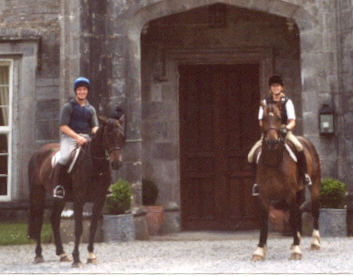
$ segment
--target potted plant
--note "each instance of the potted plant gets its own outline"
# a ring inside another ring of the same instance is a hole
[[[159,191],[157,185],[153,181],[144,179],[142,181],[142,195],[143,205],[145,206],[147,214],[146,213],[146,218],[148,229],[149,235],[155,235],[159,233],[165,218],[163,206],[156,205],[156,201],[158,197]]]
[[[322,180],[321,184],[320,197],[320,202],[321,206],[320,213],[319,226],[320,232],[322,236],[346,236],[347,234],[346,214],[345,201],[346,191],[345,184],[338,180],[329,177]]]
[[[113,241],[127,241],[135,239],[135,232],[134,219],[132,213],[130,212],[132,191],[129,182],[120,178],[110,187],[112,192],[106,199],[105,206],[105,213],[103,216],[103,229],[104,241],[108,242]]]

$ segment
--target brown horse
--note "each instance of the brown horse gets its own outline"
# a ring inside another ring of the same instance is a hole
[[[63,200],[54,199],[50,220],[53,231],[56,248],[56,254],[60,257],[60,261],[72,261],[64,251],[60,235],[60,225],[61,213],[65,205],[65,201],[73,201],[75,225],[75,243],[73,253],[73,267],[78,267],[82,265],[79,255],[79,244],[83,229],[82,224],[82,217],[83,207],[85,202],[93,202],[88,248],[89,255],[87,263],[96,263],[96,257],[93,252],[95,250],[93,245],[99,217],[100,217],[103,209],[107,191],[111,182],[111,166],[116,170],[120,165],[121,161],[121,151],[124,141],[124,135],[123,126],[125,115],[123,115],[118,119],[108,119],[104,117],[99,117],[100,123],[100,127],[89,143],[81,147],[81,151],[71,172],[66,175],[64,183],[66,194]],[[47,144],[34,153],[30,160],[28,169],[30,193],[30,212],[28,230],[28,237],[36,240],[37,244],[35,252],[36,254],[34,262],[39,263],[44,261],[42,253],[40,234],[43,221],[43,216],[45,196],[46,190],[51,196],[53,191],[52,180],[52,168],[51,161],[52,157],[59,149],[59,144]]]
[[[302,224],[300,207],[304,200],[304,195],[305,191],[297,164],[291,156],[287,148],[285,139],[280,135],[281,119],[280,104],[271,103],[263,107],[264,111],[263,120],[263,134],[262,147],[258,149],[255,157],[258,161],[256,179],[259,186],[260,229],[260,235],[258,247],[253,254],[252,259],[254,261],[264,260],[266,252],[266,246],[268,231],[268,227],[269,207],[274,205],[281,206],[289,211],[290,216],[289,221],[294,241],[291,247],[291,254],[290,259],[301,259],[300,240],[301,228]],[[319,219],[319,195],[321,178],[320,163],[318,154],[314,146],[310,141],[303,137],[297,137],[304,147],[304,151],[307,162],[308,172],[312,180],[312,185],[310,189],[312,203],[313,227],[311,249],[320,249],[320,238],[318,221]]]

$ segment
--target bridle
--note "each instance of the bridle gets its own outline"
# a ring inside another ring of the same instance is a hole
[[[104,152],[104,156],[95,156],[91,151],[91,157],[92,159],[101,160],[105,160],[110,161],[110,156],[112,152],[116,151],[121,150],[121,146],[113,145],[115,146],[109,147],[108,138],[116,135],[112,134],[111,134],[107,132],[107,130],[106,126],[104,126],[103,133],[103,141],[100,145],[104,148],[105,154]],[[123,140],[125,139],[125,135],[122,127],[119,124],[119,135],[121,135]]]

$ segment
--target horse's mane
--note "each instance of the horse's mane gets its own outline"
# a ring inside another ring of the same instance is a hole
[[[281,113],[280,106],[276,103],[271,102],[266,105],[262,105],[263,107],[264,112],[264,116],[268,116],[271,113],[273,113],[276,117],[281,118]]]

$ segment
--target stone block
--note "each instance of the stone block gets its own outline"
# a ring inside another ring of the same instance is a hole
[[[64,243],[73,242],[75,239],[75,231],[74,222],[75,224],[73,217],[64,217],[61,219],[60,230],[62,241]],[[86,243],[88,243],[89,239],[90,218],[89,217],[85,217],[82,222],[83,226],[83,232],[81,238],[81,242]],[[97,231],[96,233],[95,242],[103,242],[102,222],[101,218],[98,223]]]
[[[269,13],[281,16],[290,18],[297,9],[297,6],[290,3],[285,2],[280,0],[271,0],[270,3],[268,11]]]
[[[169,160],[173,160],[177,158],[177,150],[176,146],[172,143],[157,143],[154,145],[153,154],[153,158],[158,159]]]
[[[181,230],[181,226],[180,209],[176,203],[169,203],[165,208],[165,220],[162,226],[161,230],[161,234],[174,233],[180,232]]]

